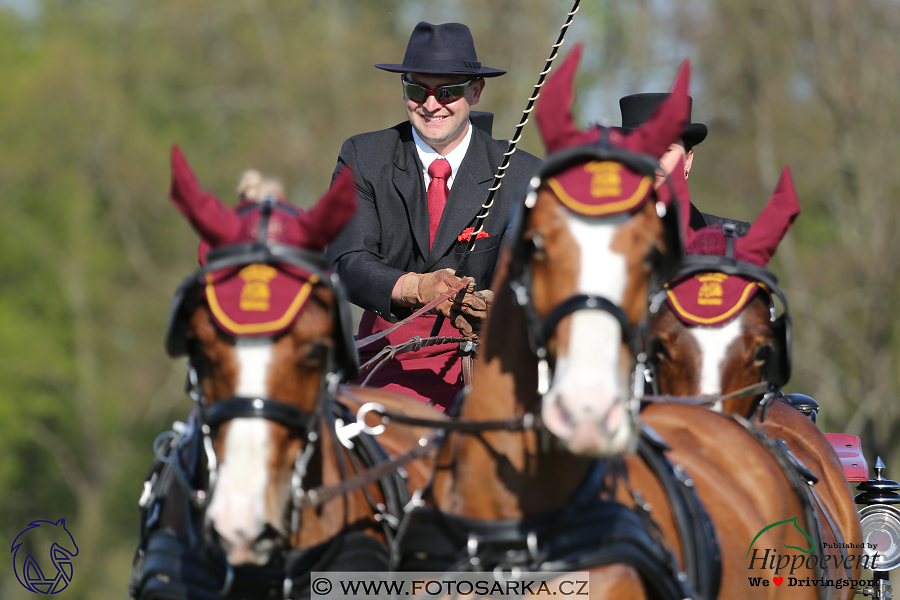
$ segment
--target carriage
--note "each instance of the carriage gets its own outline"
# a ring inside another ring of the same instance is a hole
[[[782,547],[823,556],[823,547],[835,548],[845,568],[812,566],[814,577],[858,581],[859,563],[849,566],[847,545],[874,540],[887,560],[865,563],[884,571],[895,566],[897,483],[884,479],[880,462],[871,481],[856,437],[819,434],[812,403],[794,395],[779,401],[777,390],[789,374],[790,321],[785,299],[765,268],[735,258],[727,249],[770,254],[774,247],[735,240],[722,230],[727,255],[687,262],[681,254],[686,187],[676,178],[651,197],[657,157],[682,130],[688,73],[679,75],[671,98],[643,129],[628,136],[601,128],[578,132],[568,111],[578,52],[548,82],[541,128],[551,156],[532,181],[496,284],[493,313],[480,342],[478,374],[451,417],[387,391],[343,386],[359,369],[339,281],[319,254],[353,211],[353,175],[344,173],[313,211],[302,214],[271,197],[230,212],[201,190],[178,149],[173,150],[173,199],[210,246],[205,265],[179,288],[171,315],[166,349],[191,356],[187,389],[196,402],[190,418],[156,443],[156,458],[141,498],[142,534],[131,590],[136,599],[291,598],[316,594],[310,574],[323,571],[479,571],[502,574],[589,571],[592,597],[764,598],[784,582],[777,566],[762,560],[756,585],[746,582],[747,552]],[[651,369],[651,352],[673,361],[676,349],[659,345],[679,324],[671,314],[653,347],[648,313],[659,314],[673,289],[660,284],[712,271],[752,283],[739,311],[762,311],[755,322],[762,344],[750,343],[749,367],[728,393],[666,392],[666,382],[684,384],[685,367]],[[584,165],[602,165],[607,196],[586,194],[599,172]],[[862,527],[846,485],[861,480]],[[778,205],[794,196],[788,176],[772,199]],[[888,598],[884,572],[866,593]],[[823,597],[813,586],[792,590],[792,598]],[[780,317],[769,305],[775,296],[782,302]],[[589,271],[589,276],[578,284],[569,276]]]

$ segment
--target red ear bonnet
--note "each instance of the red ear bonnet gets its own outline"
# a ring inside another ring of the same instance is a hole
[[[271,195],[275,202],[266,228],[265,241],[289,245],[313,251],[321,251],[351,219],[356,210],[356,196],[353,173],[345,168],[337,178],[331,188],[309,212],[304,212],[284,202],[279,184],[265,180],[255,171],[248,172],[240,186],[242,202],[234,209],[228,208],[216,197],[200,189],[197,181],[179,147],[174,145],[171,154],[172,173],[171,200],[188,219],[192,226],[201,236],[201,262],[205,262],[206,249],[257,240],[262,211],[253,209],[264,196]]]
[[[778,245],[792,225],[800,211],[796,194],[792,181],[789,168],[785,167],[775,191],[761,213],[744,236],[736,239],[734,243],[735,258],[764,268],[777,249]],[[718,256],[724,256],[726,251],[726,239],[721,226],[716,225],[705,227],[694,232],[691,241],[686,244],[686,254],[692,255],[696,254]]]
[[[664,100],[645,124],[626,135],[620,129],[595,126],[583,131],[577,129],[571,111],[574,96],[573,81],[583,47],[579,43],[546,81],[535,114],[548,154],[567,148],[594,143],[600,140],[602,131],[611,147],[623,148],[637,154],[647,154],[657,159],[665,153],[671,144],[679,140],[688,118],[690,100],[687,94],[690,72],[689,62],[685,61],[676,77],[672,93]],[[575,213],[587,216],[600,216],[632,211],[643,205],[654,182],[652,177],[641,175],[613,162],[600,162],[595,160],[547,179],[547,184],[566,207]],[[681,181],[672,181],[675,194],[684,200],[679,208],[683,213],[681,221],[687,222],[689,214],[689,201],[686,184],[682,176]],[[667,206],[671,203],[671,194],[666,185],[657,191],[659,199]]]
[[[666,297],[669,305],[682,321],[690,325],[711,326],[721,326],[735,318],[758,290],[766,290],[764,285],[753,278],[714,272],[704,272],[688,277],[669,287]],[[734,258],[765,268],[779,244],[799,213],[799,206],[788,168],[785,168],[774,193],[745,236],[734,239]],[[712,225],[696,231],[686,245],[685,254],[692,255],[725,256],[727,251],[727,239],[720,225]]]
[[[744,260],[765,267],[774,254],[778,245],[793,224],[800,211],[799,204],[789,168],[785,167],[774,192],[764,209],[754,222],[745,236],[735,240],[735,252],[739,251],[748,258]]]
[[[301,226],[302,235],[298,245],[311,250],[323,250],[327,244],[331,242],[353,217],[357,206],[357,199],[354,175],[349,167],[345,167],[336,178],[327,192],[309,212],[301,214],[298,220]]]
[[[189,221],[193,227],[207,243],[214,247],[228,244],[238,236],[241,228],[240,219],[217,198],[199,188],[197,181],[186,160],[177,145],[173,145],[171,153],[171,161],[172,179],[170,193],[170,199]]]
[[[599,128],[595,127],[583,132],[577,129],[571,110],[574,99],[574,79],[583,49],[583,44],[578,43],[553,73],[546,79],[535,109],[535,116],[541,136],[548,154],[553,153],[565,148],[596,142],[599,138]]]
[[[263,178],[257,171],[247,171],[238,188],[241,202],[232,210],[212,195],[199,189],[197,182],[179,148],[175,145],[172,150],[172,176],[171,199],[202,237],[199,250],[201,264],[206,265],[206,256],[209,249],[259,240],[261,224],[265,242],[283,244],[319,253],[352,218],[356,208],[356,192],[353,174],[348,168],[341,172],[330,189],[310,212],[304,212],[284,202],[283,191],[279,183]],[[204,293],[212,316],[221,329],[233,335],[274,336],[286,331],[305,305],[320,274],[307,272],[290,264],[251,264],[216,270],[205,274]]]

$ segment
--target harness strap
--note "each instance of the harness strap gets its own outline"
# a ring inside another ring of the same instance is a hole
[[[369,484],[395,472],[403,466],[425,455],[441,443],[443,432],[435,430],[427,433],[419,441],[419,445],[403,454],[393,458],[367,470],[351,478],[345,479],[341,483],[329,486],[320,486],[306,492],[297,505],[298,509],[314,508],[320,506],[329,500]]]
[[[464,387],[470,387],[472,383],[474,367],[474,358],[471,353],[467,353],[462,356],[461,367]]]
[[[644,427],[638,442],[637,453],[654,474],[664,489],[680,539],[684,563],[682,567],[687,577],[687,584],[699,600],[714,600],[718,595],[721,583],[722,559],[716,531],[708,514],[696,494],[693,482],[680,468],[675,466],[667,459],[655,438],[655,432],[649,434]]]
[[[154,531],[147,545],[145,557],[135,566],[130,594],[136,600],[221,600],[225,598],[253,598],[269,600],[281,600],[285,598],[306,598],[310,596],[311,572],[316,571],[386,571],[388,564],[387,548],[376,539],[360,532],[351,531],[317,546],[285,553],[283,560],[264,567],[253,566],[228,568],[223,561],[213,571],[197,556],[186,539],[168,529]],[[222,593],[227,583],[231,572],[228,592]]]
[[[693,405],[696,406],[711,406],[728,399],[764,393],[769,390],[770,385],[766,380],[740,389],[725,395],[691,396],[659,395],[645,395],[641,398],[642,402],[655,403],[663,403],[668,402]]]
[[[439,428],[443,430],[467,433],[477,433],[487,431],[527,431],[544,429],[541,416],[531,413],[527,413],[521,416],[515,416],[500,420],[490,420],[478,421],[458,419],[428,419],[409,416],[398,412],[387,410],[382,407],[376,407],[368,411],[374,414],[381,414],[384,422],[393,421],[397,423],[414,426]],[[366,404],[344,387],[341,393],[361,405]]]
[[[457,344],[468,341],[463,337],[442,336],[422,338],[418,336],[415,336],[406,342],[399,344],[386,346],[379,351],[376,355],[365,363],[360,368],[360,372],[364,372],[371,368],[371,370],[362,384],[362,387],[366,385],[371,377],[379,370],[384,363],[400,354],[412,351],[416,352],[422,348],[453,343]],[[370,338],[366,338],[364,342]]]
[[[567,511],[518,520],[492,521],[470,519],[441,512],[429,507],[416,509],[411,515],[399,548],[399,570],[433,571],[444,572],[521,568],[530,571],[574,571],[616,564],[626,564],[637,570],[651,597],[663,600],[681,600],[686,597],[685,590],[670,568],[669,553],[647,530],[641,517],[632,509],[616,502],[601,500],[595,497],[589,504],[579,506],[577,511]]]
[[[779,464],[795,493],[801,506],[806,524],[811,530],[813,550],[820,557],[816,568],[819,578],[823,578],[827,573],[821,568],[822,558],[822,528],[818,509],[819,503],[813,491],[813,486],[818,480],[787,448],[783,440],[772,440],[763,431],[741,416],[732,414],[728,416],[737,422],[758,439],[763,446],[768,449]],[[820,600],[824,600],[829,591],[820,586],[817,593]],[[836,538],[841,538],[836,529],[834,531]]]
[[[633,338],[632,327],[625,312],[621,307],[602,296],[580,294],[571,297],[556,306],[548,313],[543,322],[540,333],[544,344],[551,338],[562,318],[581,310],[599,310],[607,313],[614,317],[620,325],[623,340],[630,344]]]

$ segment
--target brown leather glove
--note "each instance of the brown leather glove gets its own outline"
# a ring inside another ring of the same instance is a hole
[[[409,307],[420,307],[429,303],[447,291],[459,282],[460,278],[455,277],[451,268],[424,274],[409,273],[404,279],[401,285],[401,301]],[[451,318],[453,311],[479,319],[483,319],[487,310],[487,302],[473,293],[474,289],[474,280],[469,280],[470,282],[461,298],[457,295],[438,305],[433,312],[442,314],[447,318]]]

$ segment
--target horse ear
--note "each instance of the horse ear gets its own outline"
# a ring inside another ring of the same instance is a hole
[[[564,148],[588,143],[598,140],[596,128],[585,132],[579,131],[575,124],[571,109],[574,98],[574,79],[583,49],[583,43],[578,43],[558,67],[546,80],[535,110],[535,116],[541,136],[548,154],[552,153]]]
[[[240,231],[240,219],[215,197],[199,188],[196,178],[178,146],[173,144],[171,155],[172,182],[170,192],[170,199],[189,221],[193,227],[210,246],[215,247],[226,244],[236,238]]]
[[[690,62],[686,59],[682,64],[676,77],[671,93],[656,109],[647,122],[626,136],[623,146],[632,152],[649,154],[655,158],[661,157],[667,150],[671,144],[678,141],[681,137],[687,122],[690,109],[690,100],[688,94],[688,90],[690,75]]]
[[[759,264],[766,265],[775,252],[779,243],[790,228],[800,212],[799,204],[789,168],[785,167],[774,192],[764,209],[751,226],[746,235],[735,240],[735,249],[751,257],[758,259]]]
[[[357,200],[355,180],[352,170],[348,167],[344,167],[332,184],[328,191],[309,212],[301,213],[298,220],[304,238],[299,245],[307,249],[317,251],[322,250],[327,244],[331,242],[353,217],[357,206]]]

